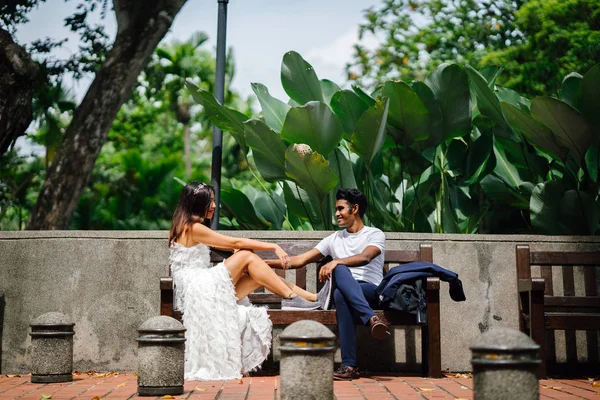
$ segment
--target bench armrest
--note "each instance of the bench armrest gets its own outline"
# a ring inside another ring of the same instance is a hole
[[[173,299],[174,295],[173,290],[173,280],[170,276],[166,278],[160,278],[160,315],[174,317],[173,303]]]
[[[537,292],[539,291],[544,292],[545,288],[545,278],[532,278],[526,279],[520,278],[522,279],[518,279],[518,291],[522,293],[523,292]]]

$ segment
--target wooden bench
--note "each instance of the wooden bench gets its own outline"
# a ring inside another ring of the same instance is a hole
[[[440,307],[439,300],[440,280],[436,276],[427,279],[426,290],[427,312],[427,325],[417,325],[416,315],[395,311],[375,310],[376,314],[383,320],[391,326],[421,326],[421,340],[423,375],[435,378],[442,377],[441,368],[440,321]],[[281,297],[277,295],[265,293],[263,288],[249,296],[252,304],[269,306],[268,314],[274,326],[285,326],[300,320],[311,320],[319,322],[325,325],[336,325],[336,310],[284,311],[280,309]],[[433,258],[431,245],[421,244],[418,250],[385,250],[385,272],[395,265],[421,260],[432,262]],[[173,286],[172,277],[160,279],[161,301],[161,315],[166,315],[181,320],[181,313],[173,310]],[[305,266],[294,270],[296,275],[296,285],[306,289],[307,277],[307,270]],[[279,243],[291,256],[301,253],[290,243]],[[217,263],[224,259],[215,252],[211,252],[211,262]],[[272,258],[272,254],[257,252],[260,256]],[[281,276],[285,276],[285,271],[278,269],[274,270]],[[323,284],[318,282],[315,286],[318,290]],[[318,269],[323,263],[317,265],[316,277],[318,277]],[[306,250],[315,246],[305,247],[301,250]]]
[[[540,347],[540,357],[542,361],[540,376],[546,377],[548,369],[547,361],[555,364],[554,343],[554,330],[564,330],[567,354],[567,366],[573,373],[577,366],[576,330],[586,330],[589,361],[598,363],[598,338],[595,331],[600,330],[600,299],[597,288],[596,267],[600,266],[600,251],[586,252],[532,251],[527,245],[516,245],[516,254],[519,300],[519,326],[521,331],[529,335]],[[557,268],[562,272],[562,296],[556,295],[560,288],[552,282],[558,273]],[[581,274],[584,281],[580,293],[576,294],[576,281],[581,281]],[[540,277],[532,277],[532,266],[539,266]],[[583,271],[575,269],[580,266]]]

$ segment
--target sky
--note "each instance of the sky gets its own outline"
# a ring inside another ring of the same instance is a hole
[[[280,70],[282,57],[289,50],[296,50],[314,67],[319,77],[330,79],[339,84],[346,82],[344,70],[346,63],[352,59],[352,45],[358,42],[358,25],[363,21],[363,11],[371,6],[380,4],[381,0],[230,0],[228,6],[227,31],[227,47],[233,47],[236,64],[236,75],[231,86],[243,95],[252,95],[250,83],[257,82],[265,84],[276,98],[287,99],[280,82]],[[55,38],[67,37],[71,38],[60,55],[77,51],[77,37],[63,27],[64,16],[71,15],[78,1],[48,0],[30,14],[30,22],[17,31],[17,40],[22,44],[48,36]],[[189,0],[178,15],[164,40],[187,40],[195,31],[205,31],[210,37],[208,48],[214,50],[216,43],[218,0]],[[77,98],[81,99],[91,82],[90,77],[71,87]],[[116,24],[113,11],[109,11],[105,21],[108,33],[114,35]],[[368,37],[365,42],[373,46],[376,42],[376,38]]]

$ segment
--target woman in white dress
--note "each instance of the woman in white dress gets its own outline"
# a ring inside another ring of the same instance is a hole
[[[262,286],[286,299],[287,304],[299,309],[315,309],[319,307],[316,296],[279,277],[253,250],[272,250],[285,270],[289,264],[289,256],[279,245],[246,238],[237,238],[221,234],[210,229],[207,225],[215,210],[214,191],[211,186],[196,181],[185,185],[173,216],[169,237],[171,271],[176,290],[175,307],[183,311],[183,323],[186,329],[186,345],[185,376],[187,380],[214,380],[240,378],[243,373],[257,369],[270,353],[272,325],[265,308],[254,307],[248,303],[247,295]],[[210,261],[210,247],[222,250],[234,250],[233,255],[212,268]]]

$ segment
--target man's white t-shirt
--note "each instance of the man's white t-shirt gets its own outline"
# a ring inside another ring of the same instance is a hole
[[[383,278],[384,255],[385,249],[385,234],[380,230],[376,228],[364,226],[361,230],[355,233],[351,233],[344,229],[336,232],[330,235],[325,238],[314,247],[325,256],[330,256],[334,259],[344,258],[354,256],[362,253],[367,246],[374,246],[380,249],[381,253],[367,264],[359,267],[348,267],[355,279],[364,281],[379,285]]]

